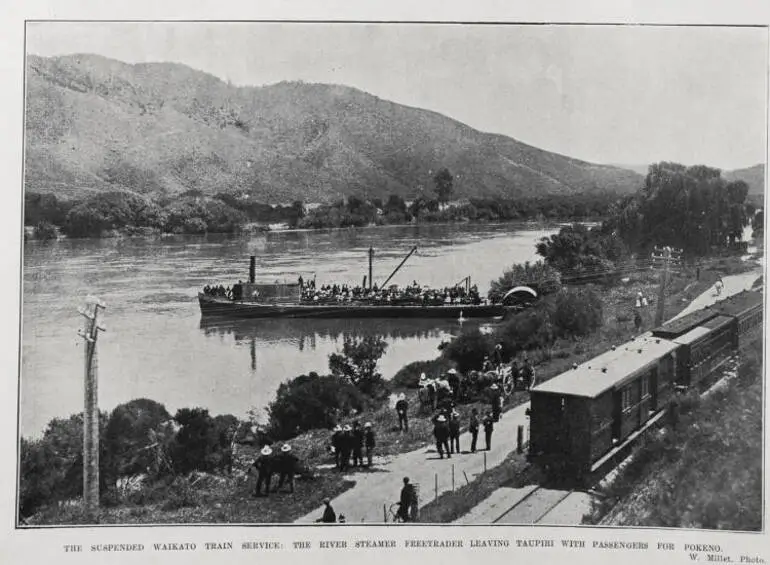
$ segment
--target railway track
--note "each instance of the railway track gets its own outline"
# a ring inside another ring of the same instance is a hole
[[[493,521],[493,523],[508,524],[537,524],[550,514],[570,496],[575,491],[569,490],[569,491],[550,489],[539,486],[523,497]]]

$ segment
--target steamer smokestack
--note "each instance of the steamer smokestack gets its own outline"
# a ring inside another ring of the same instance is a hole
[[[254,285],[255,281],[256,261],[256,257],[251,255],[250,259],[249,276],[249,282]]]

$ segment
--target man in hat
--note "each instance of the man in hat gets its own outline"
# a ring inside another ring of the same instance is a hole
[[[399,430],[406,431],[408,432],[408,403],[406,397],[404,393],[400,393],[397,401],[395,407],[398,415],[399,425]]]
[[[476,452],[477,441],[479,429],[479,425],[478,410],[473,407],[469,422],[469,431],[471,435],[471,445],[470,449],[472,453]]]
[[[494,423],[495,421],[492,413],[488,413],[483,420],[483,424],[485,435],[486,449],[487,451],[491,450],[491,443],[492,435],[494,428]]]
[[[294,493],[294,481],[298,460],[292,452],[291,447],[287,442],[282,447],[276,463],[277,469],[279,473],[279,480],[277,490],[280,490],[285,480],[288,484],[290,493]]]
[[[343,471],[347,470],[349,466],[352,446],[352,428],[348,425],[344,425],[342,431],[340,438],[340,470]]]
[[[498,343],[495,347],[493,354],[493,359],[495,366],[499,367],[503,365],[503,348],[502,343]]]
[[[448,420],[449,434],[449,443],[450,453],[460,453],[460,446],[459,442],[460,432],[459,413],[453,409]]]
[[[485,372],[491,371],[493,369],[491,361],[488,355],[485,355],[482,366],[482,371]]]
[[[373,455],[373,451],[375,447],[375,435],[370,422],[368,422],[364,425],[365,433],[365,439],[366,455],[367,459],[368,467],[372,466]]]
[[[436,443],[436,447],[441,459],[442,459],[445,450],[449,459],[451,456],[449,445],[449,428],[447,422],[447,418],[442,414],[437,417],[434,426],[434,435]]]
[[[354,421],[352,431],[352,449],[353,467],[363,467],[363,455],[362,455],[364,439],[364,431],[361,427],[359,421]]]
[[[511,362],[510,369],[511,367],[511,378],[513,382],[516,389],[525,389],[522,377],[520,368],[519,367],[518,360],[514,358]]]
[[[490,402],[492,410],[492,416],[495,422],[499,421],[501,412],[501,405],[502,397],[499,385],[497,383],[493,383],[490,388]]]
[[[324,512],[321,518],[315,521],[317,523],[336,523],[337,519],[336,514],[331,506],[329,498],[324,498],[323,502],[325,506]]]
[[[262,448],[259,455],[255,460],[251,466],[257,471],[257,480],[254,495],[256,497],[262,496],[262,486],[264,483],[265,489],[264,496],[268,496],[273,468],[272,453],[272,449],[267,445]]]
[[[413,485],[411,485],[408,477],[404,477],[403,482],[404,486],[402,488],[400,495],[398,514],[404,522],[410,521],[413,513],[412,511],[412,507],[417,505],[417,497]]]
[[[331,438],[331,444],[334,452],[335,462],[335,467],[339,469],[341,465],[341,454],[342,432],[342,426],[336,425],[333,430]]]
[[[447,381],[451,390],[453,399],[456,401],[459,400],[460,386],[460,378],[458,373],[456,369],[452,368],[447,373]]]
[[[535,385],[535,374],[533,365],[526,356],[524,359],[524,365],[522,369],[522,376],[524,381],[529,389],[532,389]]]

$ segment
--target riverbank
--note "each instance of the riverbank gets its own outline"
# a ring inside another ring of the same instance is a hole
[[[410,431],[406,433],[399,432],[394,410],[388,405],[355,416],[362,422],[371,421],[378,435],[373,469],[358,471],[346,476],[334,470],[328,450],[330,430],[314,430],[290,440],[293,450],[313,473],[299,480],[294,494],[282,494],[260,499],[250,498],[253,479],[247,473],[255,454],[253,446],[238,446],[235,455],[232,476],[206,476],[202,479],[189,478],[188,494],[178,500],[179,507],[149,500],[138,505],[123,499],[110,508],[104,508],[101,520],[105,523],[216,523],[289,522],[314,512],[324,497],[337,498],[355,485],[356,493],[364,482],[374,482],[387,491],[387,501],[396,496],[401,477],[393,477],[394,462],[402,458],[404,453],[419,453],[411,456],[418,462],[426,460],[426,450],[432,443],[432,427],[428,412],[420,409],[416,389],[394,387],[394,392],[404,392],[409,402]],[[650,270],[628,279],[626,283],[604,291],[604,323],[598,331],[584,338],[560,340],[546,350],[534,350],[529,356],[537,365],[539,380],[547,379],[565,370],[574,362],[580,362],[635,334],[636,330],[628,314],[637,292],[655,297],[658,275]],[[679,273],[671,281],[668,302],[671,315],[680,310],[703,289],[711,286],[718,276],[726,274],[722,267],[701,269],[701,281],[694,280],[694,273]],[[30,523],[82,523],[78,513],[78,504],[40,513]],[[526,403],[529,395],[518,391],[509,400],[505,408],[511,410]],[[486,408],[478,403],[460,405],[461,421],[466,422],[471,408]],[[368,520],[379,519],[383,501],[376,502],[377,513],[367,509]],[[644,315],[642,331],[653,327],[653,312]],[[459,483],[466,480],[458,467],[455,479]],[[444,472],[451,468],[443,462],[430,461],[430,465],[444,465]],[[482,465],[480,453],[474,465]],[[490,458],[487,465],[494,466],[495,462]],[[467,449],[467,442],[464,438],[462,448]],[[340,512],[352,512],[341,506]],[[497,438],[506,435],[501,431]],[[446,471],[443,480],[448,481]]]

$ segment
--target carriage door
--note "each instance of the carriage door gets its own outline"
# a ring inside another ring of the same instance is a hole
[[[658,408],[658,370],[656,366],[652,371],[649,376],[649,382],[650,406],[649,410],[653,412],[657,412]]]
[[[613,402],[612,441],[619,441],[622,433],[622,390],[614,390],[612,394]]]

